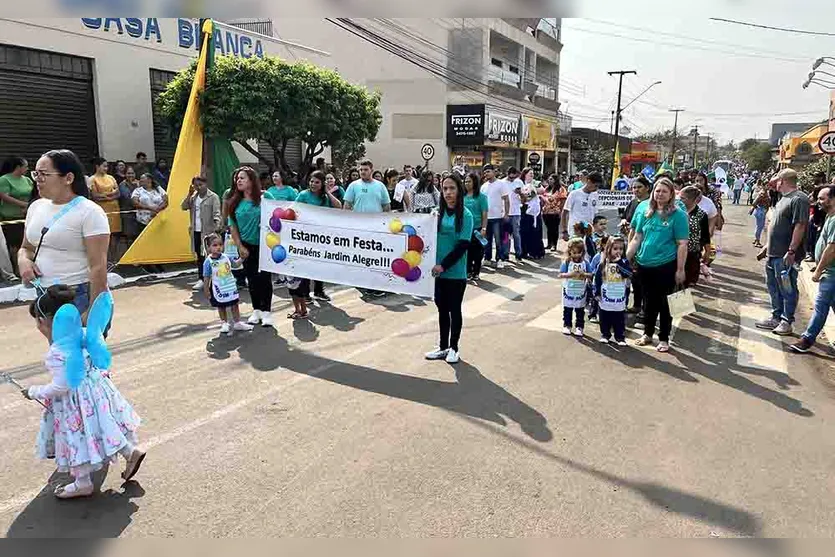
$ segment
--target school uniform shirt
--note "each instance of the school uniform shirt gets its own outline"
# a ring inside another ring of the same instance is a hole
[[[436,259],[437,264],[442,264],[444,260],[455,248],[460,241],[470,241],[473,233],[473,215],[468,209],[464,208],[461,230],[456,232],[455,225],[455,214],[449,215],[445,210],[439,217],[440,221],[437,236]],[[467,258],[465,250],[455,263],[441,273],[440,278],[467,280]]]
[[[295,200],[298,203],[308,204],[317,206],[332,207],[330,197],[326,195],[324,199],[319,195],[312,192],[308,189],[299,193]]]
[[[487,224],[482,221],[482,213],[489,211],[489,204],[487,196],[483,193],[479,193],[478,195],[474,196],[467,194],[464,198],[464,205],[472,213],[473,219],[474,229],[479,230]]]
[[[260,206],[256,206],[251,200],[246,199],[242,199],[235,210],[235,219],[229,218],[229,226],[233,225],[237,227],[239,235],[242,241],[252,245],[258,245],[260,241],[260,225],[261,211]]]
[[[266,199],[278,201],[294,201],[297,199],[298,193],[295,189],[284,184],[283,187],[273,186],[265,191],[263,197]]]
[[[629,277],[633,274],[631,268],[625,257],[616,262],[601,262],[595,272],[595,291],[599,297],[599,308],[604,311],[621,312],[626,310],[628,298]]]
[[[504,204],[503,197],[509,196],[508,183],[502,180],[494,180],[496,181],[484,183],[481,188],[481,193],[486,195],[488,200],[488,220],[496,219],[500,219],[504,217]]]
[[[353,182],[349,185],[344,197],[344,201],[352,204],[352,211],[362,213],[378,213],[382,212],[385,205],[390,205],[390,196],[384,184],[376,180],[366,182],[360,179]]]
[[[643,239],[636,255],[636,260],[641,266],[650,267],[658,267],[676,260],[677,256],[678,242],[689,239],[689,226],[687,214],[678,207],[664,219],[656,213],[646,218],[646,212],[650,203],[647,199],[637,207],[631,226],[637,234],[643,234]]]
[[[233,302],[238,300],[239,296],[235,277],[232,273],[232,263],[228,256],[223,254],[216,258],[210,256],[205,259],[203,266],[203,277],[211,277],[211,293],[216,302],[223,304]]]
[[[582,189],[578,189],[573,191],[569,194],[564,207],[569,213],[568,217],[567,230],[571,233],[576,223],[581,222],[591,223],[596,213],[598,201],[598,192],[587,193]]]
[[[567,278],[563,280],[563,306],[567,308],[583,308],[586,306],[587,284],[587,279]],[[591,265],[585,260],[580,262],[568,261],[563,262],[560,269],[560,273],[572,273],[576,272],[591,273]]]

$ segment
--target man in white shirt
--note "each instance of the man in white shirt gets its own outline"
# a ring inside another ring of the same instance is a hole
[[[484,180],[480,191],[488,197],[488,215],[486,235],[487,244],[484,257],[489,262],[492,258],[492,248],[494,241],[496,248],[496,257],[495,264],[497,268],[501,268],[501,261],[507,258],[501,240],[503,223],[509,219],[510,205],[508,186],[506,181],[496,179],[495,168],[492,164],[488,164],[483,167],[482,175]]]
[[[585,181],[585,185],[580,189],[575,190],[569,193],[563,210],[561,219],[562,223],[562,237],[567,242],[573,233],[574,225],[579,222],[585,222],[591,224],[596,213],[598,201],[598,189],[603,186],[603,180],[602,175],[598,172],[592,172],[587,177]]]
[[[709,198],[700,194],[697,204],[701,210],[705,212],[708,218],[710,236],[713,237],[714,231],[716,226],[718,215],[718,210],[714,202]]]
[[[519,176],[519,171],[514,167],[509,167],[505,181],[506,181],[509,198],[509,210],[508,214],[509,218],[505,224],[505,229],[508,233],[509,238],[512,236],[514,247],[514,252],[517,262],[522,261],[521,224],[521,190],[524,185]],[[510,247],[508,239],[508,245],[504,248],[505,260],[506,262],[509,258]]]
[[[407,164],[403,168],[403,172],[404,178],[398,182],[395,192],[396,196],[400,192],[405,191],[409,192],[417,185],[418,181],[414,176],[414,174],[412,166]]]

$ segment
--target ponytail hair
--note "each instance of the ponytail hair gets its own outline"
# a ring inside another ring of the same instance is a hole
[[[62,306],[73,303],[75,298],[75,289],[66,285],[52,285],[31,303],[29,309],[30,315],[34,318],[41,318],[45,319],[52,318]]]
[[[49,158],[57,172],[62,176],[73,175],[73,180],[71,186],[71,190],[75,195],[90,198],[90,192],[86,180],[82,163],[75,153],[69,150],[63,149],[51,150],[44,154],[43,157]]]

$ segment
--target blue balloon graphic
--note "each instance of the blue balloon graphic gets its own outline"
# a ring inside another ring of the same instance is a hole
[[[407,233],[408,236],[413,236],[417,235],[416,229],[411,225],[406,225],[402,227],[402,232]]]
[[[281,245],[277,245],[272,249],[271,254],[272,258],[275,263],[280,263],[286,259],[287,254],[285,248]]]

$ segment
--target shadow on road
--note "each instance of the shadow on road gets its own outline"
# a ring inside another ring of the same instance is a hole
[[[290,348],[283,338],[279,337],[274,329],[267,329],[249,338],[242,335],[211,340],[207,346],[211,359],[228,359],[231,351],[237,350],[241,359],[247,362],[256,370],[270,372],[282,368],[301,374],[353,388],[443,409],[506,426],[506,418],[518,424],[527,435],[539,442],[549,442],[553,436],[544,415],[481,374],[477,368],[463,361],[454,367],[440,361],[435,365],[448,367],[458,381],[448,382],[394,373],[325,358],[303,350]]]
[[[118,537],[132,521],[132,516],[140,507],[132,500],[144,497],[145,491],[135,480],[122,484],[122,491],[117,491],[110,489],[87,498],[74,500],[61,500],[52,495],[56,486],[66,484],[72,481],[68,475],[55,472],[49,479],[48,483],[43,489],[14,520],[6,534],[10,538],[107,538]],[[101,486],[106,476],[106,470],[93,475],[96,486]],[[92,548],[88,548],[86,555],[93,555]]]
[[[627,489],[641,496],[654,506],[710,524],[722,527],[742,535],[751,536],[758,536],[762,529],[759,518],[751,512],[653,482],[644,482],[627,479],[562,456],[550,452],[543,446],[515,436],[503,430],[499,430],[481,422],[465,416],[468,421],[487,431],[501,435],[518,445],[552,461],[617,487]]]

